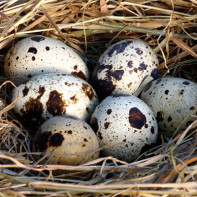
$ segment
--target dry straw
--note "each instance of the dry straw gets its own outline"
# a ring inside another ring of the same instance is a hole
[[[62,40],[77,50],[84,54],[91,71],[101,53],[111,44],[123,39],[134,38],[143,40],[149,44],[157,54],[160,62],[160,75],[163,76],[169,73],[174,76],[182,77],[195,81],[197,80],[197,47],[196,43],[197,37],[197,0],[161,0],[157,1],[149,0],[119,0],[115,1],[101,0],[84,0],[80,1],[74,0],[0,0],[0,60],[2,77],[0,94],[3,99],[9,102],[9,91],[15,85],[3,77],[2,67],[5,55],[10,47],[18,40],[31,35],[40,34]],[[26,131],[20,123],[16,121],[11,110],[15,103],[11,103],[0,112],[0,170],[0,196],[96,196],[144,196],[148,197],[187,196],[197,196],[197,156],[196,152],[197,142],[197,120],[190,125],[184,132],[170,139],[166,140],[159,146],[140,156],[138,160],[132,163],[127,163],[112,157],[103,157],[80,166],[52,165],[43,165],[34,160],[33,153],[29,151],[31,142]]]

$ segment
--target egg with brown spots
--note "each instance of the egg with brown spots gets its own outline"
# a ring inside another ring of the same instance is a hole
[[[87,123],[82,120],[72,117],[54,116],[48,120],[43,123],[39,128],[35,138],[34,146],[37,152],[44,152],[45,156],[47,153],[47,156],[43,162],[50,164],[71,165],[79,165],[98,158],[99,156],[99,145],[97,137],[92,129]]]
[[[196,120],[197,110],[197,83],[191,81],[186,79],[174,77],[163,77],[165,78],[158,79],[151,82],[144,88],[141,95],[141,99],[145,101],[153,111],[154,114],[158,122],[159,131],[165,135],[171,136],[175,134],[175,131],[179,132],[187,128],[189,124]]]
[[[96,108],[94,112],[91,117],[90,124],[96,133],[98,137],[100,146],[107,146],[102,151],[103,154],[107,156],[112,156],[125,161],[130,162],[135,160],[139,155],[143,147],[150,145],[156,142],[158,133],[157,123],[152,111],[143,101],[135,96],[131,95],[123,95],[113,94],[113,95],[106,97]]]
[[[99,96],[103,98],[109,95],[114,94],[129,94],[137,96],[141,91],[146,84],[152,80],[157,78],[158,59],[156,55],[150,46],[144,42],[139,40],[133,39],[129,39],[127,40],[123,40],[115,44],[110,47],[103,53],[99,59],[94,71],[93,76],[94,86]]]
[[[64,74],[49,73],[34,77],[30,80],[26,82],[19,85],[18,88],[13,90],[12,95],[12,102],[17,98],[14,109],[15,112],[21,117],[22,121],[28,124],[33,123],[33,125],[40,125],[43,121],[52,117],[56,115],[61,115],[65,116],[70,115],[88,121],[95,108],[98,104],[98,99],[96,93],[90,84],[78,77],[72,75]]]
[[[4,70],[5,72],[5,76],[15,83],[17,85],[33,77],[34,76],[43,74],[48,73],[59,73],[72,74],[77,76],[85,80],[89,80],[89,71],[85,63],[82,59],[73,49],[62,42],[62,41],[48,37],[42,36],[34,36],[25,38],[15,44],[9,51],[6,56],[5,61]]]

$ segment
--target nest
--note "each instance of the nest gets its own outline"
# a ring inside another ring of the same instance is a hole
[[[79,166],[55,165],[42,165],[32,157],[37,153],[31,152],[31,139],[29,139],[28,133],[16,119],[12,111],[15,102],[10,103],[10,89],[16,85],[4,77],[3,68],[5,55],[11,46],[20,39],[32,35],[44,35],[61,40],[83,54],[91,73],[97,61],[102,52],[110,45],[123,39],[134,38],[143,40],[153,48],[159,59],[159,72],[161,76],[170,75],[189,79],[197,82],[197,47],[196,43],[197,35],[197,0],[161,0],[157,1],[131,0],[119,0],[115,1],[101,0],[78,1],[58,0],[13,0],[7,1],[1,0],[0,5],[0,61],[1,83],[0,96],[7,102],[7,106],[0,111],[0,171],[0,196],[148,196],[197,196],[197,156],[196,152],[197,140],[197,120],[190,124],[187,129],[175,137],[162,140],[161,144],[145,153],[132,163],[127,163],[112,157],[103,157]]]

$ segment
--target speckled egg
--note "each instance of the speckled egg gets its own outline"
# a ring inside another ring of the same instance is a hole
[[[29,124],[32,122],[37,124],[33,125],[39,125],[45,120],[50,118],[56,115],[69,115],[77,117],[86,121],[89,119],[93,111],[98,103],[97,95],[93,88],[87,82],[80,78],[72,75],[51,73],[33,77],[31,80],[30,80],[18,86],[18,88],[13,90],[12,95],[12,102],[17,98],[14,109],[16,113],[22,117],[22,121]]]
[[[59,73],[72,74],[82,78],[87,81],[89,77],[89,71],[85,63],[82,59],[73,49],[62,42],[62,41],[47,37],[41,36],[33,36],[24,39],[18,42],[11,48],[7,54],[5,59],[5,63],[4,68],[6,78],[7,77],[17,85],[33,77],[34,76],[46,73]]]
[[[113,94],[127,94],[138,95],[146,84],[152,80],[157,78],[158,69],[157,71],[158,64],[158,60],[156,55],[150,46],[143,42],[139,40],[133,39],[127,39],[129,40],[124,40],[117,43],[108,48],[101,56],[98,61],[98,63],[94,71],[93,77],[95,89],[96,89],[97,93],[103,97]]]
[[[159,131],[165,135],[172,136],[178,128],[179,132],[180,131],[186,128],[188,125],[196,119],[190,115],[197,115],[197,84],[189,80],[181,78],[171,77],[167,77],[159,79],[150,82],[144,89],[141,95],[141,99],[145,101],[153,111],[156,118],[158,122]]]
[[[46,152],[47,156],[44,162],[51,164],[74,165],[79,165],[98,158],[99,154],[99,145],[98,140],[94,132],[90,126],[85,122],[79,119],[71,117],[66,118],[61,116],[55,116],[48,120],[43,123],[40,127],[36,135],[34,144],[36,151],[41,152]]]
[[[100,146],[109,146],[103,149],[102,153],[107,156],[113,156],[117,158],[125,161],[130,162],[136,159],[139,155],[143,147],[150,145],[156,142],[158,133],[157,123],[152,111],[143,101],[135,96],[129,95],[121,95],[113,94],[113,95],[106,97],[96,108],[94,112],[91,117],[90,124],[95,131],[98,137]]]

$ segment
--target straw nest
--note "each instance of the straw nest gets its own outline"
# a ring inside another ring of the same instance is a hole
[[[168,74],[197,81],[197,47],[196,43],[197,35],[197,0],[161,0],[157,1],[149,0],[119,0],[115,1],[101,0],[84,0],[80,1],[74,0],[70,1],[66,0],[28,0],[1,0],[0,5],[0,41],[1,87],[0,96],[8,103],[0,112],[0,185],[0,196],[149,196],[197,196],[197,156],[196,152],[197,140],[197,120],[192,123],[186,130],[174,138],[162,140],[161,144],[145,153],[135,162],[127,163],[112,157],[103,157],[80,166],[52,165],[41,165],[33,157],[36,153],[30,152],[31,142],[25,129],[14,117],[12,110],[14,103],[9,103],[9,90],[15,85],[3,76],[3,67],[5,54],[14,43],[21,38],[31,35],[40,34],[61,40],[84,54],[91,72],[99,56],[109,45],[123,39],[132,38],[138,38],[147,42],[156,52],[160,62],[159,70],[161,76]]]

